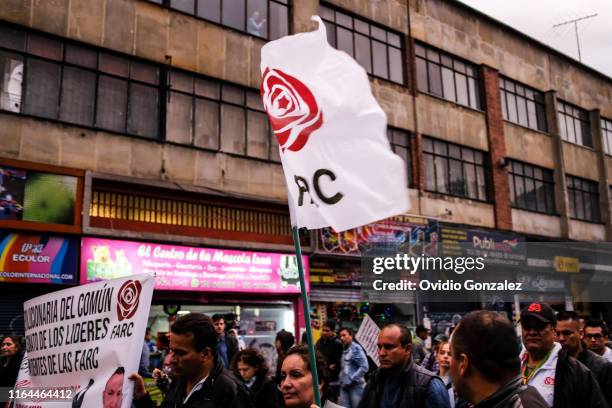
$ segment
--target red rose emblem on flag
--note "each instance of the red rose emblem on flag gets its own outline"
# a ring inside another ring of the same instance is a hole
[[[298,151],[303,148],[312,132],[320,128],[323,123],[323,115],[314,96],[307,86],[296,78],[276,69],[265,68],[260,91],[262,96],[265,109],[268,115],[274,132],[278,140],[282,152],[287,149],[293,151]]]
[[[529,312],[540,312],[542,311],[542,307],[541,304],[534,303],[530,305],[528,309]]]
[[[118,294],[117,313],[119,321],[129,319],[135,315],[139,305],[139,299],[142,288],[140,281],[136,280],[128,280],[120,287]]]

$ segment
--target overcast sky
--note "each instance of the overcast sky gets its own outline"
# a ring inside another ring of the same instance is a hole
[[[573,23],[556,28],[552,25],[598,13],[596,17],[578,22],[578,31],[582,58],[582,62],[611,77],[612,77],[612,0],[464,0],[460,1],[558,50],[571,57],[578,59],[575,28]]]

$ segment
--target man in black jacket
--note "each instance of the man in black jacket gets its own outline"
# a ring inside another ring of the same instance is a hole
[[[212,321],[208,316],[197,313],[190,313],[177,319],[171,328],[170,347],[172,354],[171,363],[176,376],[164,398],[161,408],[253,408],[251,395],[242,382],[231,372],[225,369],[219,360],[217,352],[217,336]],[[129,377],[135,382],[134,393],[134,403],[137,408],[152,408],[156,406],[146,391],[142,377],[135,373]]]
[[[536,388],[548,405],[554,408],[573,408],[577,407],[594,408],[608,407],[597,381],[589,369],[561,349],[561,345],[554,342],[555,315],[553,310],[548,305],[541,303],[532,303],[521,311],[521,326],[525,350],[521,354],[521,373],[524,382]]]
[[[233,334],[225,333],[226,325],[225,318],[220,314],[215,314],[211,317],[218,337],[218,352],[221,359],[221,362],[225,368],[229,368],[231,365],[234,358],[239,350],[238,340]]]
[[[339,388],[337,384],[339,376],[343,347],[341,341],[336,335],[334,330],[336,325],[332,321],[328,321],[323,324],[320,338],[316,343],[316,348],[325,358],[329,375],[329,381],[330,385],[327,390],[328,392],[326,398],[336,403],[339,393]]]
[[[547,408],[548,406],[538,392],[532,387],[522,383],[519,371],[520,365],[518,340],[512,323],[506,318],[496,312],[488,311],[473,311],[464,317],[454,331],[451,340],[451,348],[450,375],[453,386],[460,397],[479,408]]]
[[[560,312],[556,317],[557,321],[556,330],[557,339],[561,345],[563,349],[567,351],[570,356],[575,358],[587,367],[594,375],[597,380],[607,402],[609,406],[612,406],[612,363],[610,363],[600,356],[589,350],[583,340],[584,336],[578,320],[578,316],[574,311]]]

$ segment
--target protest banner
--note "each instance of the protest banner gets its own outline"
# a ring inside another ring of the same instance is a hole
[[[16,407],[65,408],[95,407],[112,408],[129,408],[132,402],[133,384],[127,377],[138,370],[153,291],[153,277],[148,275],[136,275],[130,277],[93,283],[55,292],[29,300],[24,305],[26,353],[12,396]]]
[[[366,352],[367,355],[375,362],[377,366],[380,366],[377,345],[378,338],[381,330],[370,316],[366,314],[354,338],[359,342]]]

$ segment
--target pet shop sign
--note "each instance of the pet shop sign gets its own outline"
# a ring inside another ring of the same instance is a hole
[[[300,293],[296,256],[288,254],[205,248],[93,238],[83,238],[81,250],[81,282],[88,282],[128,276],[143,273],[155,276],[155,289],[225,292],[273,293]],[[308,283],[308,259],[303,255],[303,263]]]

